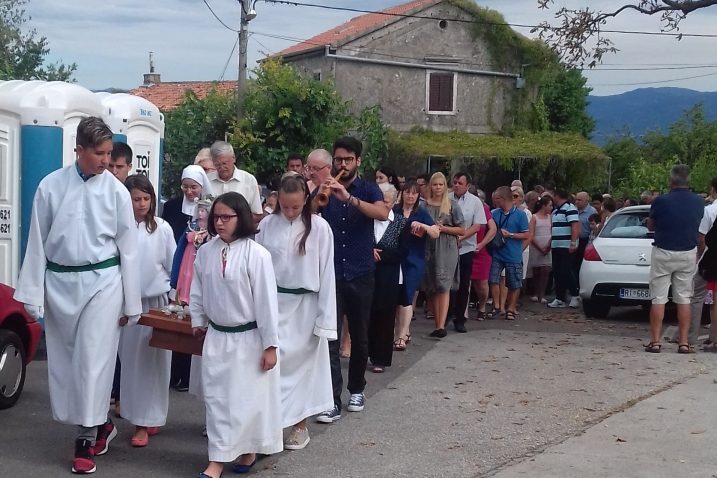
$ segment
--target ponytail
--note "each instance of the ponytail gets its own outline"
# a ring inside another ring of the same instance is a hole
[[[304,233],[299,241],[298,248],[299,255],[306,255],[306,243],[312,228],[312,218],[313,212],[312,203],[309,199],[309,194],[308,186],[305,179],[301,175],[287,173],[282,177],[279,189],[279,196],[282,193],[290,193],[303,192],[304,196],[304,205],[301,213],[301,217],[304,227]],[[277,206],[274,211],[275,214],[280,213],[280,206]]]

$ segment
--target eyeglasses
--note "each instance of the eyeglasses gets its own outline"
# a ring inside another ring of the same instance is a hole
[[[222,221],[220,222],[225,223],[229,222],[232,218],[235,218],[239,216],[235,214],[233,215],[214,215],[214,221],[217,222]]]
[[[356,157],[334,157],[333,159],[335,163],[339,164],[344,163],[348,165],[349,164],[353,163],[356,159]]]
[[[326,165],[318,167],[308,166],[308,164],[305,168],[307,171],[312,172],[317,172],[330,166],[328,165]]]

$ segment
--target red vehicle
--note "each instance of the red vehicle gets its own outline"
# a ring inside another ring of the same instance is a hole
[[[42,329],[40,323],[27,314],[22,303],[17,302],[13,298],[14,290],[6,285],[0,283],[0,409],[5,409],[13,406],[19,398],[23,388],[26,374],[26,366],[34,357],[41,339]]]

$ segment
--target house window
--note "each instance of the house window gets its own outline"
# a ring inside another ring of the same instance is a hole
[[[455,104],[456,98],[456,74],[448,72],[427,72],[427,109],[428,113],[437,114],[454,114],[456,110]]]

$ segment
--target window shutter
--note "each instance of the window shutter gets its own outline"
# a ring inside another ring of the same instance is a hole
[[[453,111],[453,91],[454,75],[450,73],[431,73],[429,83],[429,111]]]

